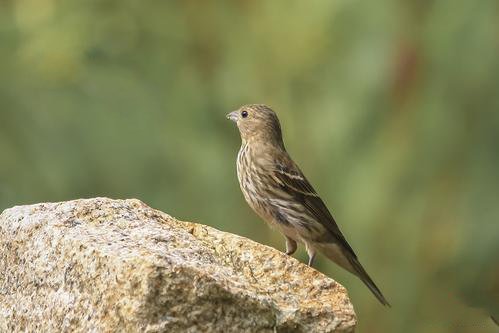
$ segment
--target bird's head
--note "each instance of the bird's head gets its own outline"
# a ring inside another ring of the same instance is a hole
[[[275,112],[269,107],[263,104],[251,104],[240,107],[239,109],[228,114],[227,118],[233,121],[238,127],[241,137],[244,142],[261,141],[272,144],[272,143],[283,147],[281,129],[279,120]]]

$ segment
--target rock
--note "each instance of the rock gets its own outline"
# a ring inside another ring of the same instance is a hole
[[[154,332],[353,332],[356,322],[355,312],[344,287],[317,271],[274,249],[241,237],[198,224],[179,221],[136,200],[116,200],[97,198],[58,203],[44,203],[7,209],[0,216],[0,332],[131,332],[135,331]]]

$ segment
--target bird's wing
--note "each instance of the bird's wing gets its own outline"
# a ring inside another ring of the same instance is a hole
[[[346,240],[328,209],[315,190],[297,166],[290,159],[276,164],[274,170],[274,174],[284,191],[285,191],[294,197],[297,201],[301,202],[306,209],[314,216],[316,220],[324,226],[332,235],[337,242],[352,255],[357,258],[356,254]]]

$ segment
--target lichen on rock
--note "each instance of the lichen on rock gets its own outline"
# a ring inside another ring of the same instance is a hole
[[[353,332],[356,322],[355,313],[345,290],[341,285],[317,271],[274,249],[241,237],[203,225],[179,221],[136,200],[114,200],[103,198],[97,198],[57,203],[44,203],[7,209],[0,216],[0,332],[60,332],[265,332]]]

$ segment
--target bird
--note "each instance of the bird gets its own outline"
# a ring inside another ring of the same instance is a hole
[[[382,305],[391,306],[360,263],[356,254],[345,238],[332,215],[319,195],[287,152],[284,144],[280,122],[275,112],[266,104],[247,104],[225,116],[237,125],[241,138],[241,144],[236,163],[238,180],[245,200],[258,216],[279,232],[284,235],[287,255],[292,255],[297,250],[298,242],[305,246],[309,258],[308,265],[312,267],[317,253],[321,253],[338,265],[357,276],[371,291]]]

